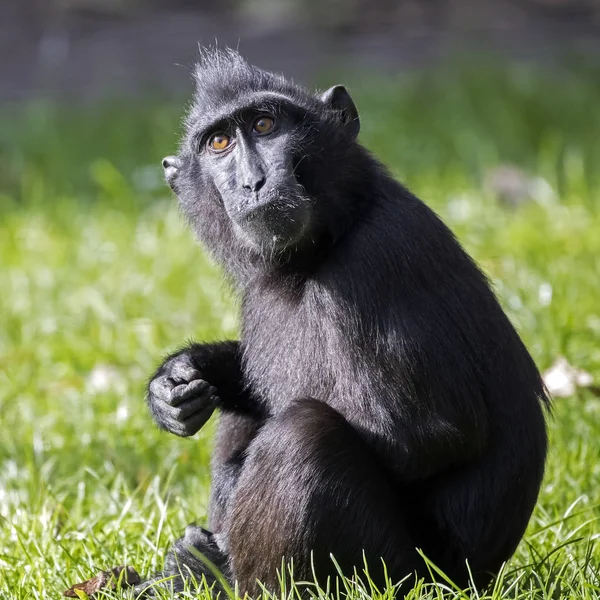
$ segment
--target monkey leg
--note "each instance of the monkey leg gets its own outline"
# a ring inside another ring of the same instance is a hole
[[[296,402],[282,413],[267,420],[249,446],[228,516],[229,552],[232,577],[238,582],[240,591],[255,595],[259,592],[258,579],[271,591],[279,590],[277,570],[281,568],[283,558],[292,564],[295,581],[313,581],[313,569],[320,584],[336,573],[330,554],[334,556],[345,575],[351,576],[355,567],[361,574],[366,556],[371,578],[378,584],[384,584],[383,560],[391,577],[396,581],[415,570],[418,558],[406,529],[402,505],[394,492],[390,477],[382,468],[379,460],[354,429],[339,413],[324,403],[313,399],[304,399]]]
[[[221,589],[219,583],[220,575],[227,581],[229,577],[228,558],[218,545],[216,540],[212,533],[197,525],[188,525],[183,536],[176,541],[166,557],[163,571],[135,587],[135,597],[154,597],[157,588],[166,589],[173,592],[183,591],[186,581],[192,577],[200,584],[203,575],[206,579],[208,585],[217,584],[217,590]]]
[[[214,532],[223,533],[223,524],[244,462],[245,452],[250,442],[263,422],[250,415],[230,412],[224,412],[220,415],[217,427],[215,445],[212,457],[212,479],[209,510],[209,528]]]
[[[214,534],[199,526],[191,525],[187,527],[183,536],[174,543],[166,558],[163,571],[136,587],[136,595],[153,596],[154,588],[159,587],[180,591],[184,588],[184,581],[192,575],[199,582],[204,574],[209,584],[215,581],[214,573],[198,556],[195,551],[206,557],[220,572],[225,578],[229,579],[227,548],[227,537],[223,529],[223,522],[244,461],[244,452],[261,423],[252,416],[236,413],[224,412],[220,415],[216,436],[215,446],[212,459],[212,482],[209,512],[209,525]]]

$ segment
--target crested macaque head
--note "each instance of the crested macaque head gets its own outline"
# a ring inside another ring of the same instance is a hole
[[[338,85],[316,96],[279,76],[250,65],[236,52],[231,50],[204,50],[194,73],[196,87],[193,102],[185,123],[185,133],[177,156],[166,157],[163,161],[166,179],[179,198],[184,212],[201,237],[208,245],[223,244],[225,231],[230,243],[266,257],[274,258],[307,245],[315,245],[322,234],[334,234],[347,209],[342,206],[335,216],[330,208],[324,209],[323,203],[340,204],[339,194],[352,180],[350,155],[358,146],[355,141],[359,131],[359,120],[357,110],[346,89]]]

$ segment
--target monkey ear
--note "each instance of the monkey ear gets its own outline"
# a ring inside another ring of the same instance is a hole
[[[357,109],[346,88],[342,85],[335,85],[323,93],[320,98],[323,103],[328,107],[341,113],[344,125],[346,129],[353,139],[357,138],[360,128],[360,122]]]

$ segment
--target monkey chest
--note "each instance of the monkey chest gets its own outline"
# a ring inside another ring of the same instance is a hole
[[[247,381],[255,392],[276,411],[298,398],[311,397],[326,400],[336,391],[336,375],[335,360],[342,360],[338,341],[331,321],[332,315],[327,315],[311,306],[300,305],[288,306],[263,299],[260,303],[244,311],[242,327],[242,342],[244,350],[244,368]]]

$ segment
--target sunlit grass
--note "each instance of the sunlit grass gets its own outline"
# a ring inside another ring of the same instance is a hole
[[[181,106],[177,102],[139,106],[126,101],[72,110],[45,105],[0,111],[0,552],[0,597],[16,600],[54,598],[72,584],[114,565],[131,564],[143,575],[160,568],[167,547],[189,521],[205,519],[208,498],[211,425],[192,440],[180,440],[153,429],[143,402],[144,384],[162,355],[189,338],[217,339],[236,335],[236,309],[219,273],[193,241],[160,177],[159,158],[175,149]],[[502,302],[542,369],[561,354],[600,380],[600,110],[600,78],[584,69],[550,74],[492,67],[486,71],[469,69],[403,77],[395,84],[357,80],[352,89],[362,111],[363,141],[442,216],[491,277]],[[585,391],[558,401],[550,426],[552,443],[542,494],[525,539],[487,598],[600,598],[600,506],[600,399]],[[542,181],[542,192],[513,210],[497,202],[485,183],[489,169],[511,162]],[[421,585],[401,591],[410,598],[467,597],[446,582],[446,590]],[[390,597],[394,589],[372,591],[365,576],[362,585],[348,582],[350,597]],[[107,591],[105,598],[124,597]]]

